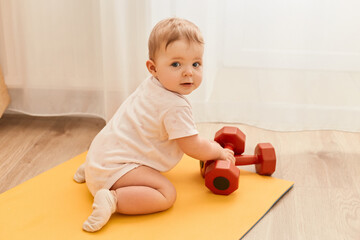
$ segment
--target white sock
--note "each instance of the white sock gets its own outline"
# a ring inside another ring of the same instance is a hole
[[[84,183],[85,181],[85,164],[82,164],[78,169],[73,177],[74,180],[78,183]]]
[[[115,192],[116,191],[111,191],[107,189],[101,189],[95,194],[93,206],[93,211],[92,213],[84,223],[82,228],[86,231],[90,232],[94,232],[99,230],[107,223],[111,216],[116,210],[117,202],[117,198]]]

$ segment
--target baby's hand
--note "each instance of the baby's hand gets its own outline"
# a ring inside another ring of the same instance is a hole
[[[234,164],[235,164],[235,160],[236,161],[234,156],[234,152],[232,150],[225,148],[222,149],[221,159],[224,160],[230,161]]]

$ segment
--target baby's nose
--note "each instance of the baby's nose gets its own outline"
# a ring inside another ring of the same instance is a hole
[[[192,68],[190,67],[186,67],[184,70],[183,75],[186,76],[192,76],[193,74]]]

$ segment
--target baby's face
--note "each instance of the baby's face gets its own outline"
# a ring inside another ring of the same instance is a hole
[[[159,80],[166,89],[184,95],[190,94],[194,90],[199,87],[202,81],[202,68],[203,70],[202,61],[204,47],[200,44],[194,43],[190,43],[186,40],[178,40],[170,44],[165,50],[165,45],[157,52],[155,61],[156,69],[155,77]]]

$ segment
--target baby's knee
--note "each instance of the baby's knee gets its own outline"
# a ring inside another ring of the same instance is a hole
[[[177,193],[175,187],[170,183],[166,186],[164,187],[162,193],[167,200],[168,204],[168,208],[170,208],[175,202],[177,197]]]
[[[177,193],[175,188],[172,184],[172,187],[169,194],[170,195],[169,197],[169,201],[171,205],[172,206],[175,202],[177,197]]]

